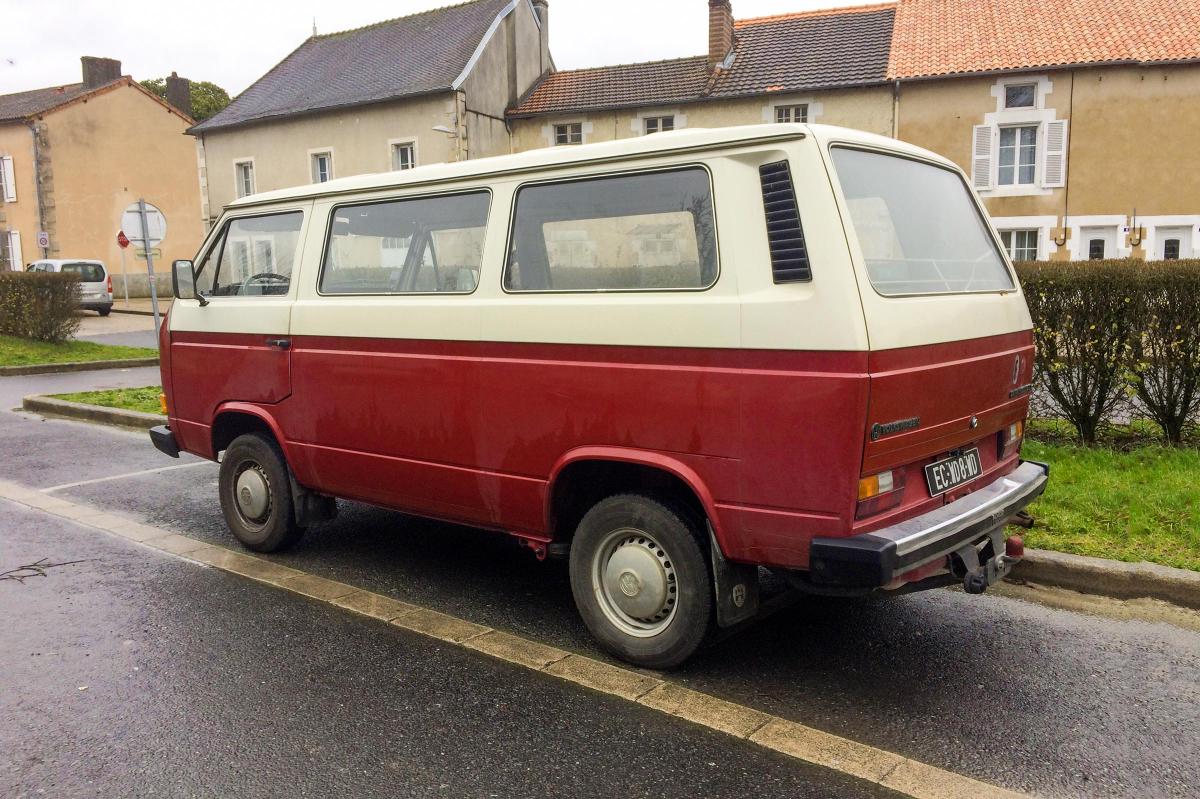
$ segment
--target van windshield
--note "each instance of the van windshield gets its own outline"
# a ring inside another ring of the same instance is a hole
[[[837,146],[831,153],[872,287],[884,296],[1005,291],[1014,289],[1014,281],[961,177],[954,171],[912,159]]]
[[[81,282],[90,283],[104,282],[105,276],[103,268],[97,264],[79,262],[81,263],[69,263],[65,264],[61,267],[61,271],[65,273],[74,273],[79,275]]]

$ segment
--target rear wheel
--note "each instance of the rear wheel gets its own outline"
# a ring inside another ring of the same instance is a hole
[[[111,307],[98,308],[98,312],[101,317],[107,317],[111,312]]]
[[[643,495],[627,494],[610,497],[594,505],[581,521],[571,545],[570,572],[574,600],[587,627],[606,649],[630,663],[651,668],[671,668],[685,661],[701,644],[709,631],[713,610],[712,580],[697,526],[683,513]]]
[[[297,542],[305,530],[296,523],[288,466],[276,442],[261,434],[251,433],[239,436],[228,446],[222,459],[219,477],[219,494],[222,510],[228,526],[238,540],[249,549],[261,552],[271,552],[285,549]]]

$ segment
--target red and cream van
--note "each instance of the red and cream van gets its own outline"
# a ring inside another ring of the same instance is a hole
[[[1045,488],[1049,468],[1019,458],[1034,361],[1030,317],[1011,265],[960,169],[945,159],[894,140],[823,126],[771,125],[688,131],[343,179],[243,198],[229,206],[193,261],[174,263],[177,298],[161,333],[161,369],[170,424],[150,433],[159,450],[220,460],[220,504],[233,534],[250,549],[272,552],[294,543],[305,527],[335,514],[337,497],[509,533],[539,555],[568,556],[574,599],[589,628],[607,649],[636,664],[666,668],[687,659],[714,626],[729,626],[755,613],[760,565],[809,592],[844,595],[961,583],[976,593],[1008,573],[1022,546],[1004,531]]]

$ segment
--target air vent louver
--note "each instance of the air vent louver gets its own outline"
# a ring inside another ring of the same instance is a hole
[[[779,283],[809,281],[812,277],[796,200],[795,190],[788,162],[782,161],[762,165],[759,169],[764,203],[774,282]]]

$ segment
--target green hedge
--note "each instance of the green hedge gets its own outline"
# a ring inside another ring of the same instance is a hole
[[[1200,260],[1159,262],[1115,261],[1033,262],[1016,265],[1034,322],[1038,392],[1053,414],[1070,421],[1083,441],[1094,444],[1099,428],[1118,414],[1141,414],[1156,422],[1168,442],[1180,444],[1188,426],[1196,423],[1200,414]]]
[[[79,306],[79,277],[73,274],[50,273],[0,272],[0,334],[41,341],[56,343],[64,341],[74,335],[80,324],[76,312]]]

